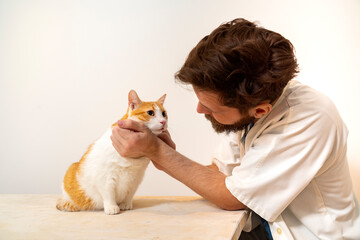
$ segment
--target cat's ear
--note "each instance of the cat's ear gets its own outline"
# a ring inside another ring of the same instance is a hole
[[[163,95],[163,96],[159,98],[157,102],[160,102],[158,103],[163,104],[165,100],[166,96],[166,94]]]
[[[139,106],[142,102],[135,91],[134,90],[130,90],[128,97],[129,105],[130,109],[133,110]]]

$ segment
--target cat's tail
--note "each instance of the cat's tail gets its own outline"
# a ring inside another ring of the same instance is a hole
[[[56,206],[57,209],[63,211],[74,212],[82,210],[74,204],[71,200],[64,199],[63,197],[62,197],[58,199]]]

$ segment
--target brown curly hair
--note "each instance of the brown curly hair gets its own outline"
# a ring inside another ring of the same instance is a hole
[[[232,21],[222,24],[211,33],[203,38],[190,53],[182,68],[175,74],[175,78],[182,83],[191,84],[203,90],[211,91],[216,93],[220,96],[220,100],[226,106],[238,108],[241,113],[253,107],[266,100],[274,101],[280,96],[284,88],[291,79],[295,77],[298,72],[298,65],[294,53],[294,49],[292,43],[276,32],[270,31],[244,19],[239,18]]]

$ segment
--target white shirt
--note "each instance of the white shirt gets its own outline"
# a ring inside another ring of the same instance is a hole
[[[226,185],[230,192],[241,202],[257,214],[269,222],[270,228],[274,239],[327,239],[331,240],[342,239],[360,239],[360,221],[359,206],[353,191],[346,156],[348,131],[333,103],[325,96],[311,88],[295,81],[291,80],[269,114],[256,122],[246,136],[245,141],[241,140],[246,131],[241,131],[235,134],[230,134],[220,146],[212,161],[227,175]]]

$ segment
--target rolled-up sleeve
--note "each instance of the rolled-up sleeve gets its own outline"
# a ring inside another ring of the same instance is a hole
[[[219,145],[215,151],[214,155],[213,153],[212,163],[216,165],[221,172],[228,176],[232,174],[233,169],[240,164],[240,150],[239,148],[237,139],[238,137],[236,133],[231,133],[228,135],[223,135],[219,144]]]

